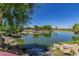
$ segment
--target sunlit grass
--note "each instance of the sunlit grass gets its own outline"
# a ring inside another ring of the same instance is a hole
[[[79,44],[79,41],[71,41],[67,42],[63,42],[63,43],[68,44]]]

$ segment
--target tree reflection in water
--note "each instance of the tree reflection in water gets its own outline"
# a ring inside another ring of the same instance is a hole
[[[40,38],[41,34],[33,34],[33,37],[36,38]]]
[[[49,33],[46,33],[34,34],[33,35],[34,38],[40,38],[42,36],[46,38],[50,38],[52,34],[50,33],[52,32],[47,32]]]
[[[47,38],[50,38],[51,36],[51,32],[47,33],[42,33],[43,36]]]
[[[79,36],[73,36],[73,41],[79,41]]]

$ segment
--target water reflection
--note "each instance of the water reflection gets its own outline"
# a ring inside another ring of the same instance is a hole
[[[23,47],[25,43],[23,39],[19,38],[17,41],[19,46],[22,47]]]
[[[33,34],[33,37],[36,38],[40,38],[41,34]]]
[[[79,41],[79,36],[73,36],[73,41]]]
[[[47,47],[52,46],[52,44],[60,42],[70,42],[68,41],[72,42],[71,41],[74,43],[78,42],[79,41],[79,35],[75,35],[74,33],[68,32],[51,32],[47,33],[35,34],[22,37],[24,41],[20,40],[19,43],[22,45],[24,42],[24,46],[23,47],[27,49],[29,54],[32,55],[43,55],[44,52],[42,52],[48,50]],[[77,40],[78,40],[78,41],[77,41]]]
[[[47,38],[50,38],[51,36],[51,32],[47,33],[42,33],[43,36]]]
[[[51,45],[58,42],[63,42],[67,41],[65,42],[70,41],[72,40],[72,36],[74,36],[74,34],[70,32],[51,32],[47,33],[35,34],[22,37],[26,45],[27,44],[37,44],[41,45],[39,44],[44,45]]]
[[[51,32],[47,32],[49,33],[46,33],[34,34],[33,35],[34,38],[40,38],[42,36],[46,38],[50,38],[51,36]]]

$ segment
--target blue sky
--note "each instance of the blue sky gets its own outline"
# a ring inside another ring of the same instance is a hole
[[[66,4],[62,3],[64,4],[60,3],[53,3],[49,4],[45,3],[43,4],[39,4],[40,7],[36,9],[33,15],[31,22],[33,24],[29,24],[32,26],[37,25],[41,26],[39,25],[52,25],[52,27],[56,27],[57,26],[59,28],[70,28],[74,25],[72,24],[79,23],[79,4],[72,4],[74,3],[70,4],[64,3]]]

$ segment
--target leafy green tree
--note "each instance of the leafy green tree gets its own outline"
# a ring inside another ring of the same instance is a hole
[[[51,30],[52,28],[52,26],[50,25],[45,25],[44,24],[43,29],[47,30]]]
[[[52,26],[50,25],[39,26],[35,25],[34,28],[38,30],[40,29],[43,30],[51,30],[52,28]]]
[[[79,30],[79,24],[74,24],[73,26],[73,30]]]
[[[37,25],[34,26],[35,30],[39,30],[39,26]]]
[[[29,23],[33,13],[35,6],[35,4],[29,3],[1,3],[0,6],[0,23],[2,23],[2,22],[5,18],[5,23],[10,26],[11,31],[15,31],[16,29],[20,28],[25,24]],[[16,28],[15,29],[15,27],[16,27]]]

